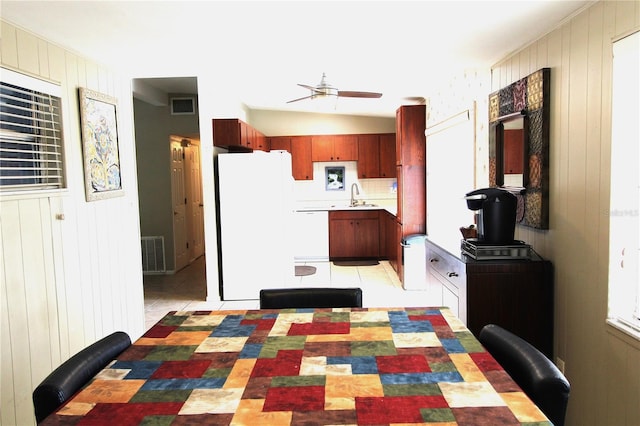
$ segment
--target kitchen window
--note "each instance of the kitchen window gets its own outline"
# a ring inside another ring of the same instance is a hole
[[[638,123],[640,112],[640,84],[638,78],[640,74],[640,31],[614,42],[613,47],[612,129],[611,144],[611,171],[610,208],[609,212],[610,226],[608,323],[640,341],[640,172],[640,129]]]
[[[15,72],[3,68],[0,84],[0,193],[18,193],[65,188],[61,108],[60,87],[56,85]]]

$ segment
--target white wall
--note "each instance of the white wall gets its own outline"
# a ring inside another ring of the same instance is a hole
[[[395,133],[395,117],[370,117],[339,114],[313,113],[260,110],[251,110],[247,117],[251,125],[268,136],[280,136],[326,134],[386,133]]]
[[[540,254],[553,262],[555,273],[555,354],[566,362],[566,374],[572,386],[567,419],[567,425],[639,425],[640,418],[640,343],[606,325],[608,276],[610,151],[611,139],[611,92],[612,42],[615,38],[640,27],[640,1],[597,2],[562,26],[521,51],[493,66],[491,91],[495,91],[543,67],[551,67],[550,172],[550,230],[542,231],[518,226],[516,237],[533,245]],[[638,167],[632,163],[615,167]]]
[[[138,203],[131,90],[129,80],[97,64],[2,21],[1,66],[60,84],[62,89],[63,130],[68,183],[68,190],[62,193],[36,196],[2,196],[0,203],[0,270],[1,378],[0,425],[26,425],[34,423],[31,393],[40,381],[62,362],[81,349],[113,331],[127,331],[134,340],[144,332],[144,320]],[[90,203],[85,201],[77,87],[84,87],[118,98],[118,130],[124,196]],[[57,214],[64,214],[64,220],[55,219]]]

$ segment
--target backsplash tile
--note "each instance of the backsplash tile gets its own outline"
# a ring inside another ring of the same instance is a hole
[[[319,205],[334,204],[348,204],[351,196],[351,184],[357,183],[360,193],[355,199],[382,205],[392,205],[396,203],[397,195],[394,189],[396,182],[396,178],[358,179],[357,162],[352,161],[344,162],[313,162],[314,172],[314,179],[309,181],[294,181],[294,198],[297,203],[306,205],[315,204]],[[345,167],[345,189],[338,191],[327,191],[325,187],[325,169],[329,166]]]

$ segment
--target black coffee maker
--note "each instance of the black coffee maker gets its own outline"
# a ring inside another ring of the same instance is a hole
[[[475,211],[477,216],[478,237],[477,241],[479,244],[498,245],[506,245],[513,244],[514,240],[517,202],[516,196],[509,192],[498,188],[483,188],[467,193],[465,198],[469,209]]]

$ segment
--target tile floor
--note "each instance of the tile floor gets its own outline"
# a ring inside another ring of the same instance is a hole
[[[300,287],[360,287],[363,291],[363,307],[388,306],[429,306],[434,304],[430,303],[426,291],[418,290],[404,291],[395,271],[387,261],[381,261],[377,266],[337,266],[330,262],[317,262],[297,263],[297,265],[310,265],[316,267],[316,274],[298,277]],[[202,256],[186,268],[173,275],[144,275],[145,316],[148,329],[171,310],[213,310],[236,309],[256,309],[260,306],[258,300],[236,301],[206,302],[205,257]]]

